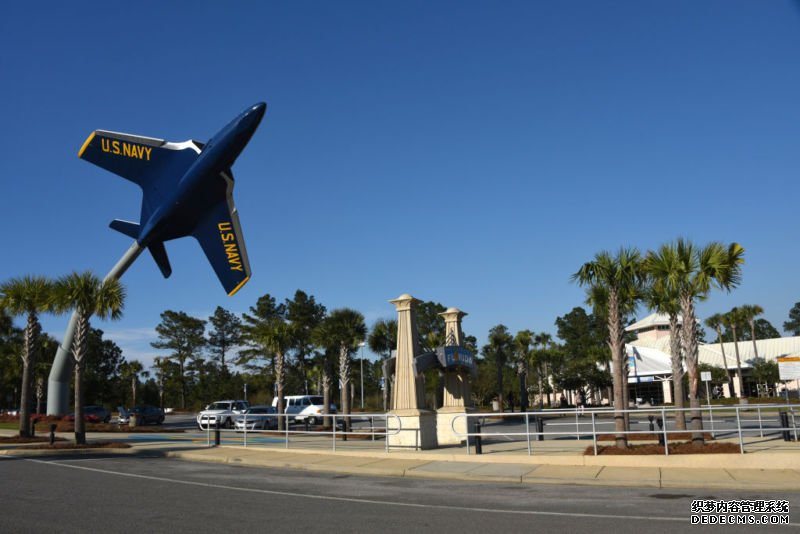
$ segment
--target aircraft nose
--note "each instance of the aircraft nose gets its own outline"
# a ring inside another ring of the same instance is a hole
[[[267,106],[265,102],[259,102],[248,109],[245,113],[243,118],[248,124],[250,130],[254,131],[260,123],[265,113]]]

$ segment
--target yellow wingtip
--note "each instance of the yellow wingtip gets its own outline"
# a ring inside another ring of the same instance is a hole
[[[249,276],[245,278],[232,290],[232,291],[228,293],[228,296],[232,296],[236,293],[248,282],[250,277]]]
[[[78,158],[81,158],[84,152],[95,136],[97,132],[92,132],[88,138],[86,140],[82,146],[78,154]]]

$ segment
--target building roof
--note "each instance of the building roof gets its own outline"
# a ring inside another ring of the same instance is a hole
[[[669,315],[654,313],[648,316],[625,328],[625,332],[634,332],[659,326],[669,326]],[[680,315],[678,317],[678,323],[682,325],[682,319]]]
[[[800,336],[756,340],[758,355],[768,361],[774,361],[779,357],[800,354]],[[698,348],[698,362],[722,368],[725,367],[722,352],[724,348],[728,369],[736,369],[736,354],[734,345],[731,341],[726,343],[700,344]],[[662,353],[668,361],[670,357],[670,336],[667,335],[657,339],[638,339],[625,346],[635,348],[644,354],[653,355],[654,351]],[[743,368],[752,367],[755,359],[755,352],[752,341],[738,341],[738,346],[741,364]]]

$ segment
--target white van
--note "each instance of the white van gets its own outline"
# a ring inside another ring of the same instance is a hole
[[[304,421],[307,419],[310,424],[316,424],[322,421],[324,405],[324,398],[320,395],[292,395],[288,396],[284,396],[284,408],[286,414],[295,414],[294,421]],[[329,413],[332,414],[337,413],[336,405],[331,403]],[[272,406],[277,409],[277,404],[278,400],[276,396],[272,402]]]

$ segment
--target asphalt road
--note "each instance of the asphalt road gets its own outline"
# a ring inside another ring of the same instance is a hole
[[[693,499],[784,499],[789,502],[792,525],[763,527],[775,531],[799,531],[800,493],[767,495],[748,492],[637,489],[531,485],[512,485],[352,476],[184,462],[174,459],[129,457],[103,458],[56,457],[32,459],[9,458],[0,460],[0,503],[0,532],[214,532],[218,531],[285,532],[438,532],[612,532],[616,534],[673,533],[688,528],[700,532],[723,531],[719,526],[690,526],[690,506]],[[754,526],[725,526],[724,532],[753,532]]]

